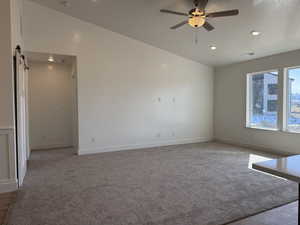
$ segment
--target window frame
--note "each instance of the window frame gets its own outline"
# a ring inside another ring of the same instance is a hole
[[[276,69],[272,69],[263,71],[259,71],[255,72],[247,73],[246,78],[246,122],[245,126],[246,128],[262,130],[273,131],[278,131],[280,130],[281,120],[280,112],[281,106],[280,96],[281,82],[280,76],[281,74],[281,70],[277,68]],[[261,127],[257,126],[252,126],[250,120],[251,122],[251,115],[253,106],[252,97],[252,86],[250,85],[251,81],[251,77],[254,75],[264,74],[266,73],[270,73],[273,72],[277,72],[278,76],[277,83],[277,92],[278,90],[277,97],[277,121],[276,128]]]
[[[288,124],[289,108],[290,104],[289,97],[289,76],[288,71],[292,69],[300,69],[300,65],[296,66],[286,67],[284,69],[284,75],[283,100],[283,113],[282,122],[283,120],[282,127],[282,131],[290,133],[299,134],[300,134],[300,131],[298,131],[290,130]]]

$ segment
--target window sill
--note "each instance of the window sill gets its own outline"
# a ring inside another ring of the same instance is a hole
[[[246,126],[247,129],[249,129],[261,130],[266,131],[279,131],[279,129],[277,128],[270,128],[256,127]]]
[[[249,129],[257,130],[266,131],[281,132],[285,133],[294,134],[300,134],[300,131],[284,130],[282,130],[274,128],[270,128],[254,127],[247,126],[244,128]]]
[[[300,134],[300,131],[294,131],[290,130],[286,129],[288,130],[283,130],[283,132],[293,134]]]

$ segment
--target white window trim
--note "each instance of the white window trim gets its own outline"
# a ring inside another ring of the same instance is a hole
[[[293,69],[300,69],[300,65],[297,66],[287,67],[284,68],[284,74],[283,99],[283,106],[282,127],[282,131],[285,132],[290,133],[299,134],[300,132],[291,130],[288,127],[288,119],[289,103],[290,105],[289,98],[288,87],[289,81],[288,70]]]
[[[288,111],[289,105],[288,82],[288,70],[300,68],[300,64],[296,66],[286,67],[282,67],[274,69],[270,69],[270,70],[247,73],[246,80],[246,121],[245,128],[256,130],[268,131],[281,132],[293,134],[297,135],[300,134],[300,131],[295,131],[288,129]],[[250,125],[250,118],[252,106],[251,96],[252,92],[252,88],[250,86],[250,76],[262,73],[275,72],[276,70],[278,73],[278,110],[277,114],[278,116],[277,123],[277,128],[256,127]]]
[[[281,130],[278,128],[270,128],[264,127],[266,128],[262,127],[259,127],[251,126],[249,127],[245,127],[248,129],[258,130],[269,131],[276,131],[276,132]]]
[[[283,103],[282,108],[283,108],[282,125],[282,131],[287,132],[289,132],[287,124],[288,108],[289,102],[288,98],[289,98],[287,91],[288,93],[288,69],[290,68],[284,68],[284,75],[283,92]]]

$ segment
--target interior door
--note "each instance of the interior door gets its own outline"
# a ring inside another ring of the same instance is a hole
[[[27,102],[26,95],[26,89],[25,66],[24,61],[19,52],[16,53],[15,65],[16,99],[16,129],[17,139],[16,137],[17,145],[17,149],[18,171],[18,178],[19,186],[21,186],[26,173],[27,167],[27,135],[28,135],[26,126],[27,122],[27,112],[26,106]]]
[[[29,130],[29,101],[28,78],[28,66],[26,69],[27,62],[25,62],[24,78],[25,100],[25,127],[26,145],[26,156],[27,160],[29,159],[30,155],[30,147]]]

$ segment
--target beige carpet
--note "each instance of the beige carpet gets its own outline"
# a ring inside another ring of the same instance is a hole
[[[249,153],[236,147],[213,143],[206,144],[194,144],[100,154],[85,156],[74,156],[70,150],[54,150],[33,152],[29,165],[28,174],[25,179],[24,186],[18,195],[17,202],[10,214],[9,225],[91,225],[95,224],[108,225],[218,225],[293,201],[297,199],[297,184],[256,172],[248,169]]]

